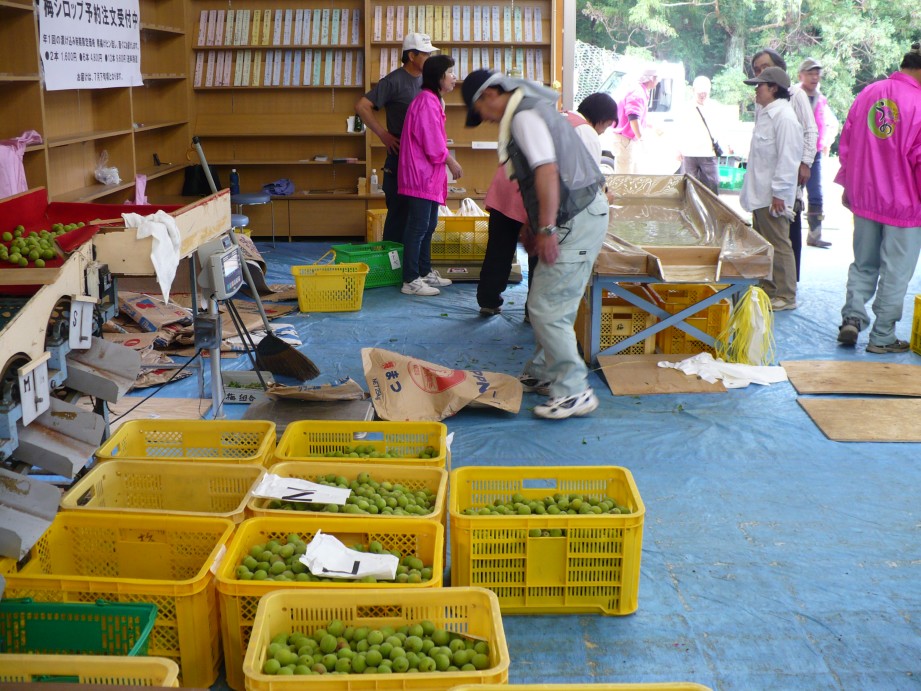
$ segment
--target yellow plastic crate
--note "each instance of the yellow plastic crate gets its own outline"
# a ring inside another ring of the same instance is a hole
[[[0,659],[0,683],[63,682],[99,686],[121,685],[166,687],[171,688],[179,687],[179,667],[171,660],[159,657],[17,654],[1,654]]]
[[[422,516],[407,516],[355,514],[340,513],[330,514],[315,512],[293,512],[288,510],[268,508],[269,498],[251,497],[247,507],[247,515],[269,517],[312,516],[322,516],[351,519],[379,519],[384,520],[405,519],[418,520],[423,519],[438,520],[447,530],[447,490],[448,472],[436,467],[350,463],[286,461],[274,464],[271,468],[271,473],[283,477],[314,481],[319,477],[331,474],[344,477],[350,481],[356,479],[360,473],[368,472],[375,481],[401,485],[410,491],[424,490],[435,494],[435,503],[430,514]]]
[[[486,587],[496,593],[504,614],[598,612],[611,615],[631,614],[637,607],[643,527],[645,508],[629,470],[613,466],[559,467],[497,467],[468,466],[450,473],[451,585]],[[577,494],[610,499],[633,510],[631,514],[539,515],[509,516],[472,516],[461,513],[467,508],[483,506],[498,499],[506,503],[516,492],[528,499],[539,499],[556,493]],[[563,529],[563,537],[529,537],[529,529]]]
[[[247,691],[278,691],[308,689],[327,691],[345,691],[397,689],[404,691],[444,691],[460,684],[505,684],[508,679],[509,655],[498,604],[494,594],[483,588],[452,588],[341,590],[326,592],[319,598],[315,592],[284,590],[268,593],[260,601],[244,664]],[[405,674],[387,674],[288,676],[272,676],[261,673],[266,656],[266,649],[273,636],[288,631],[312,631],[325,626],[333,619],[339,619],[348,626],[397,627],[430,619],[438,628],[486,640],[489,645],[489,668],[477,671],[437,672]]]
[[[277,446],[271,466],[280,461],[318,461],[325,462],[422,466],[449,467],[446,436],[448,428],[441,422],[345,421],[318,421],[302,420],[288,424]],[[340,452],[355,445],[370,446],[377,453],[391,453],[398,457],[365,458],[345,456],[331,457],[326,455],[335,452]],[[437,454],[432,458],[417,458],[428,447],[434,448]]]
[[[301,312],[334,312],[357,311],[361,309],[365,283],[369,270],[368,265],[363,263],[345,263],[333,265],[303,265],[291,267],[291,272],[294,277],[298,299],[298,307]]]
[[[95,453],[97,460],[146,460],[212,462],[264,465],[275,450],[276,436],[275,423],[269,421],[149,419],[125,422]]]
[[[603,297],[602,302],[600,328],[600,349],[603,350],[624,340],[655,324],[657,320],[654,316],[637,307],[628,304],[622,299],[615,297]],[[594,354],[591,350],[589,327],[589,300],[582,298],[574,326],[578,343],[582,350],[586,363],[592,363]],[[617,354],[650,354],[655,352],[655,334]]]
[[[387,208],[381,209],[371,209],[367,210],[366,242],[370,243],[383,241],[383,228],[386,218]]]
[[[489,216],[444,216],[439,218],[431,240],[431,261],[454,261],[458,260],[481,261],[485,256],[488,237]]]
[[[690,682],[661,682],[657,683],[623,683],[601,684],[535,684],[513,685],[495,685],[491,684],[479,685],[463,685],[455,687],[449,691],[711,691],[710,687]]]
[[[444,529],[438,522],[413,519],[378,521],[370,517],[362,523],[341,518],[323,518],[291,516],[283,518],[255,518],[244,521],[239,527],[216,573],[220,607],[225,675],[228,685],[239,691],[244,688],[243,661],[250,638],[260,598],[267,593],[281,589],[290,589],[312,592],[314,598],[325,599],[329,593],[345,590],[441,588],[443,580]],[[433,579],[419,584],[385,583],[366,584],[351,582],[285,582],[245,580],[236,579],[235,570],[252,546],[296,533],[309,542],[318,530],[336,537],[348,546],[357,543],[367,544],[371,540],[379,540],[385,550],[396,549],[420,558],[433,569]]]
[[[209,687],[219,674],[221,658],[217,598],[211,566],[233,532],[234,524],[227,519],[123,514],[114,520],[113,514],[67,511],[58,514],[48,529],[32,549],[17,573],[7,574],[6,598],[30,597],[37,602],[94,602],[99,599],[121,602],[149,602],[158,605],[157,620],[147,648],[149,655],[170,658],[179,664],[184,686]]]
[[[718,292],[724,286],[705,284],[657,284],[652,286],[661,299],[663,308],[672,315]],[[669,327],[656,334],[656,345],[663,354],[695,354],[703,352],[715,354],[715,349],[696,339],[686,332],[676,327]],[[728,299],[724,299],[713,305],[704,308],[684,321],[717,339],[728,324],[731,306]]]
[[[921,356],[921,295],[915,295],[913,318],[913,323],[910,342],[912,351]]]
[[[218,463],[194,464],[113,460],[96,466],[80,480],[61,498],[61,509],[156,514],[165,514],[225,518],[237,523],[243,520],[252,489],[266,473],[262,466]]]

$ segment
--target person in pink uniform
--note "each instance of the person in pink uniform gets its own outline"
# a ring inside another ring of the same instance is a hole
[[[865,305],[872,299],[875,318],[870,331],[867,352],[876,354],[899,353],[909,350],[910,344],[896,337],[895,327],[902,316],[905,296],[921,251],[921,43],[914,43],[901,62],[899,70],[883,80],[870,84],[857,97],[848,114],[839,143],[840,169],[834,181],[844,187],[842,202],[854,215],[853,250],[855,259],[849,267],[845,302],[837,341],[848,346],[855,346],[860,331],[871,324]]]
[[[639,170],[641,152],[640,143],[650,130],[647,121],[648,106],[652,94],[658,82],[658,74],[656,68],[648,68],[640,76],[636,85],[624,94],[617,104],[617,111],[619,115],[619,121],[612,129],[614,133],[615,174],[636,174]]]

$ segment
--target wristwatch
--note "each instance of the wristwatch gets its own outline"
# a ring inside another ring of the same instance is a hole
[[[557,227],[554,225],[549,225],[547,226],[543,226],[537,229],[537,235],[543,235],[547,236],[554,235],[557,231]]]

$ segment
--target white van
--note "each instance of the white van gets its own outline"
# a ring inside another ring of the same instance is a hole
[[[679,168],[678,152],[674,137],[676,117],[686,101],[688,88],[685,78],[685,69],[682,63],[643,61],[624,56],[619,58],[613,69],[604,79],[598,91],[610,94],[615,100],[619,100],[625,90],[634,86],[636,77],[651,66],[657,69],[659,81],[651,96],[647,119],[655,132],[655,137],[644,138],[645,150],[641,172],[648,174],[672,174]],[[609,129],[601,137],[603,149],[613,151],[613,132]]]

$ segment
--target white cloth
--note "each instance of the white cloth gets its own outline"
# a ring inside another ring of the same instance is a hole
[[[682,110],[679,119],[681,131],[678,140],[679,151],[683,157],[711,157],[715,156],[711,138],[718,139],[719,133],[723,130],[720,120],[719,113],[709,98],[700,106],[696,100],[686,105]]]
[[[792,211],[796,196],[799,165],[802,152],[803,131],[789,103],[784,99],[777,99],[760,110],[757,114],[752,136],[748,164],[739,200],[741,207],[748,211],[770,207],[774,196],[785,202],[788,211]]]
[[[121,214],[127,228],[137,228],[137,240],[152,236],[151,260],[156,272],[157,280],[162,292],[164,302],[169,303],[169,292],[179,264],[180,258],[181,237],[179,228],[172,216],[161,210],[145,217],[139,214],[129,213]]]
[[[782,366],[773,366],[749,365],[727,363],[720,359],[714,359],[710,353],[702,353],[678,362],[658,361],[658,367],[676,369],[686,374],[698,376],[709,383],[714,383],[721,379],[725,387],[730,389],[744,388],[751,384],[768,385],[780,382],[787,381],[787,374]]]

